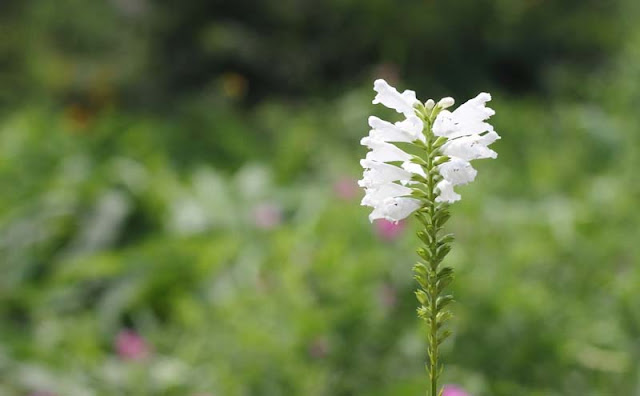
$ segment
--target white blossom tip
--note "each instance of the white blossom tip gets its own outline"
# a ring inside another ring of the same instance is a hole
[[[435,101],[432,99],[428,99],[425,103],[424,105],[427,110],[431,110],[433,109],[435,105]]]
[[[454,105],[455,104],[455,100],[451,97],[446,97],[439,100],[438,105],[440,108],[445,109],[450,107]]]
[[[487,102],[492,100],[492,98],[491,94],[485,92],[481,92],[477,97],[478,99],[484,102]]]
[[[385,80],[381,79],[374,80],[374,89],[377,93],[372,102],[374,104],[381,104],[387,107],[405,115],[406,117],[415,115],[415,111],[414,106],[421,103],[417,99],[414,91],[406,90],[401,93],[397,91],[397,89],[388,84]]]

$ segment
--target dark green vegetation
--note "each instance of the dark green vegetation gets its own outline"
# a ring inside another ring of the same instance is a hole
[[[426,389],[424,329],[415,315],[412,272],[418,241],[414,222],[394,241],[383,240],[367,220],[367,212],[342,181],[336,195],[335,182],[359,177],[360,138],[367,133],[366,117],[373,113],[371,83],[375,77],[402,78],[397,87],[415,89],[420,97],[453,95],[459,102],[482,90],[493,93],[494,125],[503,138],[493,146],[500,158],[478,163],[478,180],[460,190],[462,201],[452,206],[446,229],[457,237],[444,264],[455,268],[452,337],[441,346],[446,370],[442,381],[460,384],[477,396],[576,396],[631,395],[640,393],[640,127],[640,14],[636,1],[323,1],[105,1],[0,1],[0,388],[0,394],[10,396],[45,390],[62,395],[188,395],[206,392],[215,395],[419,395]],[[134,329],[150,346],[146,357],[132,361],[119,357],[113,343],[121,329]]]

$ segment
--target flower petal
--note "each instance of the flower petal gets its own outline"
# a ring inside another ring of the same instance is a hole
[[[374,81],[374,89],[377,93],[372,103],[376,104],[380,103],[389,108],[395,110],[399,113],[401,113],[408,117],[416,114],[413,106],[419,102],[416,98],[415,92],[410,90],[406,90],[401,94],[393,87],[389,85],[384,79],[379,79]]]
[[[419,176],[426,177],[426,175],[423,168],[418,164],[406,161],[408,162],[402,162],[401,166],[403,169],[414,174],[421,175]]]
[[[380,205],[384,200],[388,198],[406,196],[411,194],[412,189],[395,183],[388,183],[367,189],[364,197],[361,202],[361,205],[374,207]]]
[[[452,203],[458,201],[462,197],[453,190],[453,186],[450,182],[445,179],[439,182],[436,187],[441,193],[436,197],[435,202],[445,202]]]
[[[486,158],[497,158],[497,153],[486,146],[492,143],[501,137],[495,132],[493,131],[483,135],[474,135],[466,136],[451,140],[442,146],[442,153],[451,157],[457,157],[467,161]]]
[[[365,159],[361,161],[361,165],[366,169],[363,175],[363,179],[357,183],[362,187],[366,187],[368,188],[385,183],[388,183],[396,181],[406,181],[411,179],[412,175],[411,173],[401,168],[388,164]]]
[[[433,129],[434,135],[439,136],[444,136],[451,139],[462,136],[482,133],[488,131],[493,131],[493,127],[488,123],[484,121],[496,113],[492,109],[485,106],[486,102],[491,100],[491,95],[487,93],[480,93],[479,95],[463,104],[452,112],[444,110],[439,113],[434,122]]]
[[[425,138],[422,132],[423,128],[423,122],[417,117],[413,115],[400,122],[396,122],[395,124],[382,120],[374,116],[369,117],[369,125],[373,128],[370,132],[370,137],[372,137],[387,142],[405,142],[410,143],[417,140],[425,141]]]
[[[451,159],[438,167],[440,173],[443,177],[445,179],[454,185],[459,185],[466,184],[474,180],[478,172],[466,161],[456,157],[452,157]]]
[[[418,199],[400,197],[398,198],[392,198],[385,200],[384,204],[385,206],[385,217],[387,220],[396,222],[401,220],[407,217],[412,213],[421,207],[421,203]]]
[[[361,140],[361,143],[373,150],[366,154],[366,159],[381,162],[408,161],[413,157],[396,146],[370,137],[366,137]]]
[[[397,222],[407,217],[412,213],[421,207],[421,201],[411,198],[398,197],[400,198],[388,198],[369,215],[369,220],[372,222],[377,219],[385,219],[390,221]]]

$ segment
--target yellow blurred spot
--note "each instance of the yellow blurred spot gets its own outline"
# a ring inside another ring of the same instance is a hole
[[[64,115],[66,120],[69,122],[71,129],[76,131],[85,129],[89,125],[92,115],[90,111],[86,108],[78,104],[71,104],[65,108]]]
[[[225,96],[233,98],[238,98],[244,96],[247,90],[248,86],[248,82],[246,78],[240,74],[233,72],[229,72],[223,74],[221,78],[222,82],[222,88]]]

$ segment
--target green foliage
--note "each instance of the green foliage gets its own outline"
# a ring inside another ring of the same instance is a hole
[[[500,161],[480,162],[478,180],[464,189],[446,228],[458,241],[437,272],[439,291],[451,290],[454,334],[440,348],[447,367],[441,383],[459,383],[474,395],[594,396],[637,393],[640,385],[639,228],[640,115],[638,6],[636,1],[588,2],[442,2],[331,1],[309,8],[306,2],[187,2],[179,7],[170,2],[65,0],[53,2],[0,2],[0,103],[0,394],[11,396],[46,390],[62,395],[314,395],[414,395],[425,391],[423,329],[416,319],[411,268],[417,238],[428,245],[435,240],[415,224],[393,241],[380,237],[351,193],[335,194],[333,183],[360,176],[358,139],[366,133],[366,117],[372,113],[369,70],[405,76],[426,95],[463,97],[476,88],[491,91],[497,115],[492,120],[503,138],[494,145]],[[149,356],[136,361],[119,356],[114,344],[122,329],[134,329],[150,347]],[[417,265],[415,278],[426,285],[429,267]],[[450,243],[444,234],[435,242]]]

